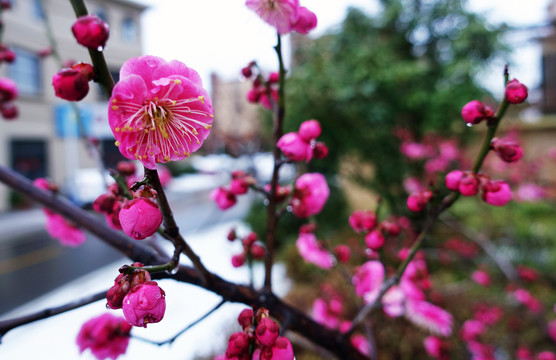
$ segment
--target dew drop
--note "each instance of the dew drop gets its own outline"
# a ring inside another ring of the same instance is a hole
[[[470,128],[474,125],[471,123],[466,123],[466,126]]]
[[[170,274],[174,275],[178,273],[179,269],[179,266],[176,266],[176,267],[171,270],[170,269]]]
[[[102,52],[104,49],[104,47],[102,46],[98,46],[97,49],[97,51]]]

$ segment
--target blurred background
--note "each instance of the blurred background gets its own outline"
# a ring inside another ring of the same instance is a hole
[[[322,139],[331,150],[327,159],[300,166],[305,170],[326,173],[334,195],[318,218],[320,234],[333,244],[345,242],[350,235],[346,220],[353,209],[375,209],[380,199],[385,213],[407,215],[417,224],[423,219],[407,213],[405,202],[408,192],[438,178],[442,174],[473,159],[482,130],[463,126],[459,111],[468,100],[481,99],[494,108],[503,94],[503,66],[509,63],[510,75],[530,87],[528,102],[511,109],[502,127],[503,134],[519,140],[526,154],[517,167],[509,168],[489,158],[488,171],[511,181],[516,201],[503,209],[486,208],[475,199],[465,199],[453,209],[451,223],[440,229],[431,246],[453,251],[444,241],[462,233],[480,233],[486,236],[511,263],[530,266],[544,274],[555,265],[553,240],[556,230],[552,218],[554,206],[556,111],[556,1],[364,0],[343,1],[301,0],[319,19],[318,27],[309,36],[289,35],[284,40],[288,71],[286,131],[296,131],[301,121],[316,117],[323,127]],[[128,59],[145,53],[182,61],[200,73],[214,103],[216,124],[200,152],[184,162],[167,164],[174,178],[169,185],[169,193],[185,236],[238,221],[262,235],[265,213],[253,195],[242,199],[239,205],[223,215],[209,199],[210,190],[228,182],[230,173],[237,168],[253,173],[262,184],[269,180],[270,162],[270,112],[245,100],[252,83],[241,76],[240,69],[255,59],[265,75],[276,70],[275,33],[239,0],[176,1],[87,0],[89,10],[110,24],[110,38],[104,53],[116,82],[120,66]],[[50,46],[46,30],[50,27],[62,60],[72,62],[88,61],[87,51],[77,44],[70,31],[75,18],[68,0],[11,0],[12,8],[3,13],[2,42],[16,53],[16,61],[0,66],[0,75],[12,78],[19,85],[19,118],[3,123],[0,135],[0,163],[32,179],[46,177],[61,185],[61,192],[78,205],[88,208],[111,180],[103,168],[113,168],[122,159],[107,123],[105,94],[94,84],[88,96],[78,104],[81,126],[71,106],[54,95],[50,80],[61,64],[43,51]],[[0,184],[0,293],[0,315],[18,314],[18,306],[95,269],[119,260],[121,256],[94,239],[79,249],[65,249],[45,234],[42,210],[25,197]],[[300,278],[300,285],[314,284],[309,295],[293,286],[290,301],[310,310],[308,300],[317,297],[320,283],[328,282],[327,274],[300,265],[294,242],[301,221],[288,217],[281,229],[281,256],[292,278]],[[549,274],[537,290],[547,304],[554,303],[553,277]],[[391,350],[390,359],[420,352],[422,335],[411,336],[404,354]],[[447,283],[467,277],[464,269],[455,268],[440,281]],[[418,157],[404,150],[404,144],[422,144],[428,151]],[[465,150],[445,163],[442,155],[453,147]],[[92,140],[101,150],[100,156],[83,144],[83,136]],[[506,279],[490,292],[472,293],[475,298],[503,291]],[[475,253],[472,266],[489,263],[488,256]],[[456,292],[453,308],[472,300]],[[431,265],[432,272],[443,268],[438,251],[434,253],[438,261]],[[296,171],[292,166],[284,174],[284,179],[292,179]],[[385,335],[377,341],[394,348]],[[531,342],[543,343],[533,331]]]

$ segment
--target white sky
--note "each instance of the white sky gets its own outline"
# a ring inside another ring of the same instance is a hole
[[[265,68],[271,70],[276,68],[276,58],[272,47],[276,44],[275,31],[244,6],[245,0],[206,0],[202,1],[182,0],[139,0],[139,2],[149,5],[150,9],[145,13],[143,34],[146,53],[160,56],[168,59],[178,59],[197,70],[205,80],[206,86],[211,72],[215,72],[227,79],[235,79],[239,77],[239,70],[250,61],[255,59]],[[550,0],[469,0],[470,9],[485,14],[492,22],[504,22],[514,25],[531,25],[545,22],[547,17],[546,9]],[[376,0],[301,0],[301,5],[305,6],[317,14],[319,24],[310,36],[317,36],[327,31],[340,23],[344,17],[348,6],[356,6],[372,12],[376,7]],[[523,45],[521,41],[515,52],[512,74],[531,87],[538,86],[540,57],[538,46]],[[492,81],[485,77],[485,82]]]

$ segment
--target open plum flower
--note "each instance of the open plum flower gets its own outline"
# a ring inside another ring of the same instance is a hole
[[[115,359],[126,352],[129,343],[131,327],[123,318],[106,313],[89,320],[83,324],[77,336],[76,342],[81,353],[86,349],[89,348],[94,356],[98,359],[107,359],[105,358]]]
[[[124,157],[141,161],[147,169],[155,169],[157,163],[181,160],[200,148],[209,133],[213,117],[212,104],[197,72],[176,60],[168,62],[157,56],[141,56],[127,61],[120,70],[120,80],[113,89],[108,115],[111,129],[116,139],[116,144]]]

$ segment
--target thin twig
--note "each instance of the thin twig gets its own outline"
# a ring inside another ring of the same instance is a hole
[[[95,294],[61,306],[45,309],[31,314],[16,318],[0,321],[0,343],[2,338],[6,333],[15,328],[24,325],[60,314],[76,309],[100,300],[105,299],[106,295],[106,290],[104,290]]]
[[[223,299],[214,307],[205,314],[198,319],[191,323],[171,338],[167,340],[156,342],[158,341],[154,341],[134,335],[131,335],[131,337],[139,340],[153,344],[159,346],[166,344],[171,344],[180,336],[198,324],[212,314],[228,301]]]
[[[269,202],[267,210],[266,244],[267,250],[265,260],[265,272],[264,287],[267,292],[272,293],[272,268],[274,260],[276,233],[279,216],[276,211],[277,201],[276,197],[277,191],[280,165],[282,165],[280,149],[277,147],[277,143],[283,134],[283,125],[285,113],[285,74],[286,72],[282,55],[281,40],[280,34],[277,34],[277,43],[274,48],[278,58],[279,66],[279,78],[278,101],[274,103],[273,134],[273,154],[274,164],[272,176],[270,184],[270,191]]]

